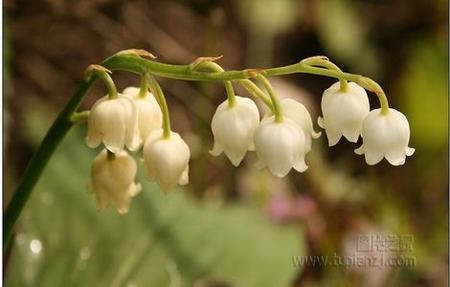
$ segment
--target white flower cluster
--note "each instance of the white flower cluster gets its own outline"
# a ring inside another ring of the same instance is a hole
[[[142,96],[139,88],[129,87],[115,98],[104,97],[98,100],[92,107],[88,121],[87,146],[94,148],[103,143],[105,148],[94,161],[91,174],[90,190],[96,193],[98,209],[105,209],[112,201],[120,214],[128,211],[131,198],[140,192],[141,186],[134,182],[137,169],[134,159],[125,150],[135,151],[142,148],[143,161],[148,179],[157,181],[164,190],[189,183],[188,177],[190,150],[178,133],[162,130],[163,115],[158,103],[150,92]],[[276,177],[285,177],[292,168],[303,173],[308,167],[305,161],[306,154],[310,152],[312,147],[312,139],[317,139],[321,134],[314,131],[310,114],[302,104],[292,99],[282,99],[279,103],[281,114],[277,116],[270,111],[260,121],[260,114],[255,102],[248,98],[236,96],[231,105],[228,99],[218,106],[212,119],[211,126],[215,144],[210,152],[214,157],[224,153],[234,166],[238,166],[242,161],[247,151],[255,151],[258,158],[257,167],[267,167]],[[363,88],[352,82],[348,83],[348,87],[343,91],[338,82],[324,91],[321,104],[323,116],[318,118],[318,124],[325,129],[329,146],[335,145],[343,136],[351,142],[356,142],[361,135],[364,143],[354,152],[365,155],[366,162],[370,165],[380,162],[384,157],[393,165],[404,164],[406,156],[413,155],[414,149],[408,147],[410,132],[408,122],[404,115],[393,109],[384,112],[380,109],[370,110],[367,93]]]
[[[238,166],[247,152],[255,150],[259,160],[257,167],[267,167],[276,176],[283,177],[293,168],[301,173],[306,170],[305,156],[311,149],[311,139],[319,137],[320,133],[314,132],[310,115],[306,108],[300,103],[290,99],[281,100],[284,117],[282,121],[277,122],[274,115],[268,113],[261,121],[257,106],[251,99],[237,96],[235,104],[230,106],[227,100],[219,105],[212,119],[211,127],[214,138],[214,146],[211,154],[217,156],[223,152],[229,158],[233,165]]]
[[[94,148],[103,143],[105,148],[95,159],[91,169],[91,182],[88,189],[96,194],[98,210],[104,210],[110,203],[114,204],[119,213],[124,213],[128,211],[131,197],[139,193],[141,189],[140,185],[134,182],[137,171],[137,165],[133,157],[126,152],[125,147],[132,151],[142,149],[146,173],[148,180],[155,180],[166,190],[172,188],[177,184],[183,185],[188,183],[188,163],[190,155],[189,148],[177,133],[173,132],[167,137],[163,135],[162,122],[162,112],[153,94],[148,92],[141,97],[139,88],[128,87],[116,98],[102,97],[92,107],[88,120],[88,128],[86,142],[89,147]]]
[[[354,151],[360,155],[364,154],[366,163],[370,165],[374,165],[380,162],[384,157],[391,164],[395,166],[404,164],[407,156],[411,156],[414,152],[413,148],[408,147],[410,135],[410,129],[408,121],[404,115],[398,111],[391,108],[385,113],[380,109],[370,110],[368,97],[366,91],[355,83],[351,82],[348,84],[348,88],[345,92],[340,90],[340,84],[339,81],[324,91],[321,103],[323,118],[319,116],[318,124],[326,130],[329,146],[335,146],[342,136],[351,142],[357,142],[360,135],[363,139],[363,145]]]
[[[283,116],[282,121],[276,121],[275,116],[268,114],[259,123],[259,112],[254,102],[247,98],[237,97],[235,105],[230,106],[227,100],[219,105],[212,120],[212,130],[215,140],[211,154],[216,156],[223,152],[235,166],[239,165],[247,151],[255,150],[259,160],[257,167],[267,167],[275,176],[284,177],[292,168],[303,173],[308,167],[305,161],[305,156],[311,149],[312,139],[317,139],[321,134],[314,131],[310,115],[306,108],[300,103],[291,99],[281,99],[280,104]],[[342,91],[339,81],[324,91],[321,103],[323,117],[319,117],[318,122],[319,126],[325,129],[330,147],[335,145],[343,135],[351,142],[356,142],[361,135],[363,139],[363,145],[354,151],[358,154],[364,154],[367,164],[373,165],[381,161],[384,157],[393,165],[399,165],[404,164],[406,156],[411,156],[415,152],[413,148],[408,147],[410,132],[409,124],[405,116],[393,108],[384,113],[380,109],[370,110],[368,97],[365,89],[352,82],[348,83],[347,91]]]

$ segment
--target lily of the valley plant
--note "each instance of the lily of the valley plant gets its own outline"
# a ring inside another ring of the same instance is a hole
[[[233,166],[239,166],[248,151],[255,152],[258,159],[256,166],[267,169],[276,177],[285,177],[292,168],[301,173],[308,170],[307,154],[312,150],[312,142],[320,136],[321,132],[316,132],[310,114],[303,104],[292,99],[279,100],[269,81],[268,77],[298,73],[307,73],[337,78],[337,82],[323,92],[321,105],[322,113],[317,122],[325,131],[329,146],[333,146],[343,137],[353,143],[362,137],[362,146],[354,151],[363,156],[368,165],[378,164],[384,157],[392,166],[405,164],[405,158],[415,151],[409,147],[410,128],[406,117],[398,111],[389,107],[385,93],[375,81],[363,76],[343,72],[324,56],[310,57],[292,65],[266,69],[250,69],[239,71],[225,71],[215,62],[218,58],[201,57],[188,65],[173,65],[155,61],[153,55],[145,51],[133,49],[119,52],[98,65],[89,65],[83,82],[54,123],[27,169],[5,213],[5,232],[7,241],[11,234],[12,228],[41,173],[56,147],[73,124],[87,122],[86,144],[91,148],[104,146],[98,156],[93,160],[89,190],[95,194],[99,211],[112,205],[122,214],[128,211],[131,199],[141,191],[141,185],[135,182],[138,165],[143,167],[148,180],[155,181],[166,191],[189,183],[189,167],[190,149],[180,134],[171,129],[169,111],[163,92],[155,77],[194,81],[221,81],[224,85],[226,98],[217,108],[211,120],[211,133],[214,139],[210,154],[214,156],[227,156]],[[89,88],[96,79],[102,79],[107,89],[107,94],[99,98],[89,111],[76,112]],[[119,93],[110,75],[114,70],[136,73],[141,79],[141,87],[127,87]],[[235,95],[233,85],[244,86],[252,97],[263,102],[269,109],[262,116],[253,98],[242,95]],[[380,103],[380,108],[370,110],[367,91],[375,93]]]

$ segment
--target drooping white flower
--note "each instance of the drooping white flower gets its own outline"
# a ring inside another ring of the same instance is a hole
[[[337,82],[324,91],[321,102],[321,105],[323,116],[318,118],[319,127],[325,128],[329,146],[335,145],[340,139],[342,135],[351,142],[357,142],[358,139],[361,132],[362,122],[369,112],[370,109],[368,97],[365,89],[355,83],[351,82],[348,83],[348,90],[344,92],[340,90],[340,83]]]
[[[299,172],[303,172],[308,168],[305,162],[305,155],[307,151],[304,132],[302,130],[294,121],[286,117],[284,118],[282,122],[276,122],[274,116],[272,116],[262,120],[255,133],[255,142],[256,152],[262,166],[267,166],[271,173],[278,177],[283,177],[293,168]]]
[[[129,87],[123,90],[122,94],[129,97],[134,100],[137,107],[138,117],[138,124],[141,140],[144,141],[152,130],[161,128],[162,124],[162,113],[158,103],[155,98],[153,94],[148,91],[144,97],[139,96],[140,89],[136,87]]]
[[[304,105],[297,101],[293,99],[288,98],[280,99],[280,103],[283,113],[284,117],[286,117],[292,120],[301,127],[303,131],[305,136],[306,152],[311,151],[312,139],[317,139],[322,133],[314,131],[311,117],[308,111]],[[273,114],[270,111],[269,115]]]
[[[360,155],[364,154],[365,156],[366,163],[370,165],[374,165],[381,161],[385,157],[389,163],[395,166],[401,165],[405,163],[406,156],[411,156],[416,149],[408,147],[410,135],[410,128],[407,118],[400,112],[391,108],[387,114],[382,114],[380,109],[372,110],[363,122],[362,133],[363,143],[361,147],[355,150],[356,153]]]
[[[234,166],[238,166],[248,150],[254,150],[253,135],[259,123],[259,112],[257,106],[251,99],[238,96],[235,96],[236,101],[234,106],[229,106],[228,100],[224,101],[218,106],[212,119],[211,126],[212,132],[214,136],[214,144],[213,148],[210,152],[212,155],[217,156],[224,152]]]
[[[149,180],[155,180],[160,184],[163,189],[167,191],[179,184],[180,185],[187,185],[189,180],[188,175],[189,168],[188,166],[190,155],[190,149],[177,132],[170,132],[170,137],[166,138],[163,137],[163,129],[159,129],[151,132],[144,143],[143,151],[144,163],[146,170],[146,175]]]
[[[134,159],[124,150],[118,153],[115,153],[113,157],[108,158],[107,150],[103,149],[100,153],[94,160],[91,169],[91,180],[88,186],[88,190],[96,194],[97,207],[100,211],[106,208],[112,203],[114,204],[118,212],[121,214],[127,213],[129,209],[131,198],[138,194],[141,190],[141,185],[134,182],[137,171],[137,165]]]
[[[114,153],[118,153],[123,150],[125,145],[131,150],[135,150],[139,147],[140,143],[138,124],[138,116],[136,107],[133,101],[127,97],[119,95],[119,98],[110,99],[106,96],[98,100],[93,106],[88,119],[86,143],[90,147],[95,149],[102,141],[107,149]]]

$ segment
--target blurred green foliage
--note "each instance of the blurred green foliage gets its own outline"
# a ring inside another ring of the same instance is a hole
[[[304,253],[303,239],[298,228],[277,226],[270,224],[260,211],[238,204],[230,204],[223,207],[214,207],[199,203],[179,190],[165,194],[154,184],[143,183],[143,192],[134,199],[129,215],[121,216],[112,208],[104,212],[96,212],[95,197],[86,192],[85,185],[89,178],[89,168],[94,155],[83,143],[81,129],[76,127],[69,135],[50,162],[22,215],[15,241],[16,245],[13,252],[6,281],[6,286],[195,286],[211,286],[212,282],[227,282],[228,286],[286,286],[298,272],[298,268],[292,265],[291,257]]]
[[[410,121],[412,138],[413,142],[423,149],[440,149],[448,145],[448,55],[444,44],[442,44],[433,38],[419,40],[411,46],[408,58],[410,60],[403,75],[401,84],[403,93],[401,100],[405,109],[405,113]]]
[[[271,0],[261,0],[257,1],[249,0],[241,0],[236,1],[237,11],[240,15],[241,20],[245,26],[257,33],[262,34],[268,34],[272,36],[278,33],[285,31],[293,25],[296,21],[296,11],[302,3],[301,1],[289,0],[279,0],[275,1]]]
[[[329,0],[318,2],[319,20],[317,23],[318,34],[325,50],[329,56],[338,61],[347,63],[351,69],[358,73],[370,75],[375,78],[380,68],[375,49],[371,45],[363,20],[356,9],[354,1],[344,0]]]

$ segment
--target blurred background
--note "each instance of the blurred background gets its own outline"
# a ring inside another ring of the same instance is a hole
[[[260,0],[215,1],[211,0],[124,1],[112,0],[42,1],[4,0],[4,47],[4,141],[5,145],[4,200],[7,204],[27,163],[54,119],[76,88],[86,67],[123,49],[140,48],[153,52],[162,62],[186,64],[201,56],[225,55],[219,62],[226,70],[287,65],[312,55],[326,55],[344,70],[372,77],[383,86],[393,107],[406,114],[411,126],[411,146],[417,149],[404,166],[394,167],[385,162],[370,167],[352,150],[360,145],[342,141],[336,146],[328,149],[325,134],[313,143],[313,151],[306,157],[310,169],[302,174],[293,172],[279,180],[267,172],[253,169],[254,155],[250,153],[240,168],[234,168],[224,156],[216,158],[207,154],[213,143],[209,125],[216,106],[226,97],[222,84],[189,82],[161,79],[170,107],[173,128],[185,138],[191,150],[190,185],[165,195],[156,184],[144,182],[144,191],[134,199],[129,214],[120,217],[112,208],[100,213],[96,211],[94,196],[86,192],[90,165],[97,152],[90,149],[84,143],[85,125],[75,126],[62,143],[44,172],[16,227],[14,241],[4,260],[5,286],[350,286],[448,286],[448,2],[443,0],[352,1],[348,0]],[[379,267],[331,266],[300,264],[294,259],[309,256],[350,256],[356,252],[355,237],[381,235],[412,237],[411,248],[405,256],[415,259],[414,266]],[[321,93],[336,80],[317,76],[298,74],[271,79],[280,96],[295,98],[308,106],[317,130]],[[87,109],[106,91],[101,83],[95,83],[80,109]],[[118,72],[112,75],[119,89],[140,83],[136,76]],[[379,107],[375,96],[370,95],[371,108]],[[235,85],[239,94],[246,93]]]

